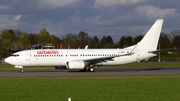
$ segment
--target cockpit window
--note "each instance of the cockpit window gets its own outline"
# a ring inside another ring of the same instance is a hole
[[[20,55],[18,54],[12,54],[13,57],[18,57]]]

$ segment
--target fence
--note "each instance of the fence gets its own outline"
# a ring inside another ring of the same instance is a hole
[[[0,63],[5,64],[6,64],[4,60],[6,59],[4,58],[3,57],[0,61]]]

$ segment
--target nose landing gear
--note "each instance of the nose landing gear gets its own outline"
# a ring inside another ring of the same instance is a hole
[[[20,72],[23,73],[24,71],[23,70],[23,66],[15,66],[15,68],[20,68],[21,69]]]

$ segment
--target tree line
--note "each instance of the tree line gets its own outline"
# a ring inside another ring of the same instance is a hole
[[[31,33],[23,32],[20,30],[6,29],[0,32],[0,58],[3,58],[8,56],[10,52],[11,49],[26,48],[31,47],[31,45],[40,44],[46,45],[47,43],[51,43],[57,48],[61,47],[58,45],[62,44],[63,46],[63,48],[68,48],[68,44],[70,44],[70,48],[74,48],[77,49],[78,47],[83,48],[87,45],[90,47],[88,48],[123,48],[136,44],[143,38],[143,35],[139,35],[134,37],[130,36],[123,36],[116,42],[115,43],[110,35],[106,36],[104,36],[100,39],[96,36],[92,37],[88,35],[89,34],[83,31],[82,31],[77,34],[75,33],[69,33],[65,35],[60,39],[61,38],[54,36],[56,35],[50,35],[50,33],[44,28],[43,27],[40,31],[40,33]],[[159,42],[161,49],[171,48],[173,47],[177,47],[176,53],[180,54],[180,30],[174,30],[169,33],[170,34],[164,33],[162,31]]]

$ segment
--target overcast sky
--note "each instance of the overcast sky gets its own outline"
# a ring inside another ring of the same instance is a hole
[[[0,0],[0,31],[6,29],[13,29],[20,30],[24,32],[33,33],[39,33],[42,28],[46,28],[50,33],[51,35],[55,35],[58,37],[62,38],[65,34],[70,33],[77,33],[77,34],[81,31],[88,33],[92,37],[97,36],[101,39],[104,36],[111,35],[114,41],[118,41],[122,36],[134,36],[141,35],[145,34],[148,30],[158,18],[164,19],[164,23],[162,31],[168,33],[175,29],[180,30],[180,0]]]

